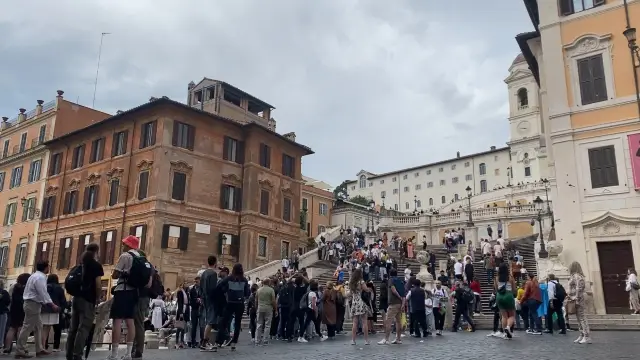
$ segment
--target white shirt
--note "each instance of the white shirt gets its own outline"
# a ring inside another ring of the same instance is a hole
[[[426,314],[429,315],[433,312],[433,300],[430,298],[426,298],[425,300]]]
[[[289,266],[289,260],[285,258],[286,259],[282,259],[281,263],[283,268],[288,268]]]
[[[23,297],[24,300],[29,300],[43,304],[48,304],[53,303],[47,291],[47,276],[43,272],[37,271],[30,276],[26,284]]]
[[[408,281],[410,279],[411,275],[411,270],[410,268],[406,268],[404,271],[405,281]]]
[[[505,244],[505,240],[502,238],[498,238],[497,242],[499,243],[502,248],[504,248]]]
[[[547,286],[548,296],[550,300],[556,299],[555,295],[556,293],[556,282],[554,279],[553,281],[549,281],[547,282]]]
[[[484,242],[482,246],[483,251],[482,249],[483,254],[487,254],[487,255],[491,253],[491,244],[488,242]]]
[[[502,251],[502,247],[499,243],[495,245],[494,246],[494,253],[496,256],[501,257]]]
[[[462,275],[464,267],[464,265],[460,262],[456,262],[456,264],[454,266],[454,271],[455,275]]]

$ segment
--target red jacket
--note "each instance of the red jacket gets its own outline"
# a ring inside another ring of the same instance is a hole
[[[470,289],[474,292],[480,294],[481,294],[481,288],[480,283],[476,280],[475,280],[470,283]]]
[[[524,287],[525,292],[522,299],[521,298],[521,302],[525,302],[529,299],[534,299],[541,303],[542,299],[542,296],[541,291],[537,282],[535,282],[532,280],[528,280],[525,285],[525,289]]]

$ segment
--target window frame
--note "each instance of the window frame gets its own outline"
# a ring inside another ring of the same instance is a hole
[[[263,235],[258,235],[257,247],[256,256],[260,258],[267,258],[268,248],[268,240],[267,236]],[[264,241],[264,245],[265,246],[261,247],[261,242]],[[264,253],[261,252],[262,248],[264,249]]]
[[[9,188],[11,189],[16,188],[21,186],[21,182],[23,173],[23,165],[21,165],[13,168],[12,168],[10,180],[10,184]]]
[[[149,184],[150,174],[150,170],[141,170],[138,175],[137,194],[137,199],[139,200],[143,200],[147,198],[149,194],[148,195]],[[144,196],[141,196],[142,183],[142,179],[144,173],[146,176],[146,183],[144,187]]]
[[[119,203],[120,187],[120,179],[118,178],[114,178],[109,181],[109,193],[108,206],[114,206],[118,204]]]
[[[627,134],[622,135],[613,135],[601,138],[597,140],[584,140],[577,144],[577,151],[576,155],[579,156],[577,163],[580,175],[579,178],[582,183],[578,186],[584,197],[604,196],[608,196],[616,194],[628,194],[630,186],[634,186],[632,180],[629,185],[628,176],[628,171],[625,165],[627,160],[626,160],[625,145],[627,141]],[[607,146],[613,146],[615,157],[618,182],[618,186],[610,186],[593,188],[591,176],[591,167],[589,159],[589,149],[606,147]]]
[[[291,178],[295,178],[296,176],[296,158],[287,154],[283,153],[282,156],[282,174],[286,176]],[[363,176],[365,180],[365,184],[364,188],[366,188],[366,180],[367,180],[365,175],[360,176],[360,181],[362,181]],[[361,188],[363,188],[362,185]]]
[[[292,222],[293,217],[293,201],[291,197],[283,196],[282,217],[283,221],[288,222]]]
[[[194,150],[195,136],[195,127],[190,124],[176,120],[175,119],[173,124],[172,139],[172,146],[185,149],[192,151]]]
[[[86,148],[84,143],[79,145],[78,145],[73,148],[72,152],[71,170],[74,170],[80,168],[84,165],[84,153],[86,152]]]
[[[106,139],[105,137],[101,137],[93,140],[92,140],[90,156],[89,160],[89,164],[90,164],[101,161],[104,159],[104,154]]]
[[[188,175],[186,172],[174,170],[172,171],[171,192],[171,199],[177,201],[186,201],[187,197],[188,179]],[[180,175],[184,176],[184,184],[182,188],[182,193],[181,198],[176,197],[176,175]]]
[[[156,142],[157,123],[156,119],[152,121],[146,122],[141,125],[139,149],[143,149],[149,147],[154,146]]]
[[[260,165],[261,166],[268,169],[271,169],[271,147],[268,145],[264,143],[260,143],[259,155],[259,159]]]
[[[128,129],[123,129],[125,130],[118,131],[113,134],[112,149],[112,157],[122,156],[127,154],[128,148]]]
[[[41,178],[42,164],[42,159],[36,159],[31,161],[29,168],[28,179],[28,183],[38,182]],[[36,170],[36,164],[38,164],[37,167],[37,173]]]
[[[598,7],[606,4],[606,0],[592,0],[593,4],[592,7],[587,8],[584,4],[584,0],[581,0],[582,4],[582,9],[577,11],[575,9],[574,0],[558,0],[558,11],[560,16],[568,16],[585,12],[592,10]]]
[[[484,163],[480,163],[478,166],[479,175],[484,176],[486,175],[486,164]]]
[[[261,189],[260,198],[259,212],[260,214],[265,216],[269,216],[270,211],[270,191],[265,189]]]

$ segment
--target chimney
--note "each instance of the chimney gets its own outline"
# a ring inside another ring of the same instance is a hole
[[[155,97],[151,97],[149,100],[149,102],[152,102],[157,100],[157,98]]]
[[[3,118],[2,116],[2,122],[0,126],[0,129],[3,130],[9,126],[8,122],[6,121],[8,121],[8,117],[4,116]]]
[[[296,138],[296,136],[295,132],[290,132],[282,135],[284,136],[284,137],[290,140],[295,142]]]
[[[117,115],[123,113],[123,111],[121,110],[117,110],[116,113]]]
[[[276,131],[276,120],[272,118],[268,120],[268,129],[274,132]]]
[[[458,150],[457,153],[456,157],[459,158],[460,158],[460,153]]]
[[[44,102],[43,100],[37,100],[36,112],[36,116],[42,114],[42,110],[43,106],[42,106]]]
[[[56,104],[56,108],[59,108],[60,104],[63,99],[63,97],[64,91],[60,90],[57,90]]]
[[[25,115],[26,109],[22,108],[20,108],[19,111],[18,119],[17,123],[20,123],[26,120],[26,113]]]
[[[496,146],[491,146],[490,149],[491,151],[495,151],[496,150]]]

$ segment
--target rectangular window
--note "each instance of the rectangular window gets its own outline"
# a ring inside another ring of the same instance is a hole
[[[399,190],[398,192],[398,189],[393,189],[393,194],[398,194]]]
[[[304,210],[308,210],[308,199],[304,198],[302,200],[302,209]]]
[[[114,134],[113,138],[112,147],[112,157],[123,155],[127,152],[127,147],[128,133],[127,129]]]
[[[103,137],[93,140],[91,149],[90,160],[89,162],[92,163],[103,160],[104,154],[104,152],[105,138]]]
[[[419,172],[415,172],[414,175],[414,177],[417,177],[415,178],[419,177]]]
[[[471,181],[472,180],[472,176],[473,175],[469,174],[465,176],[465,180],[467,181]]]
[[[328,214],[328,205],[324,203],[320,203],[319,206],[319,214],[325,216]]]
[[[23,210],[22,219],[23,223],[25,221],[33,220],[35,218],[36,202],[36,197],[27,198],[23,206]]]
[[[24,167],[20,166],[13,169],[11,174],[10,185],[10,189],[12,188],[19,187],[21,183],[22,173],[23,168]]]
[[[46,125],[42,125],[39,130],[38,143],[38,144],[42,144],[45,141],[46,137]]]
[[[408,177],[409,176],[405,174],[404,176],[403,174],[403,180],[406,180]]]
[[[99,189],[98,185],[92,185],[85,188],[84,193],[83,206],[83,210],[92,210],[97,208],[98,204],[98,199]]]
[[[71,169],[75,169],[79,168],[83,166],[85,149],[85,145],[83,144],[74,148],[73,152],[72,159]]]
[[[40,180],[41,172],[41,167],[42,161],[43,160],[39,159],[31,162],[29,170],[28,181],[30,183],[36,182],[36,181]]]
[[[267,145],[261,142],[260,147],[260,164],[261,166],[266,168],[270,168],[271,154],[271,148]]]
[[[283,220],[287,222],[291,222],[292,203],[290,198],[285,197],[283,203]]]
[[[617,171],[617,165],[614,145],[588,149],[588,154],[590,170],[591,184],[593,189],[613,186],[619,186],[619,181]]]
[[[26,266],[27,252],[28,242],[27,244],[27,239],[20,239],[21,243],[17,245],[16,250],[14,262],[14,268],[18,268]]]
[[[22,133],[21,136],[19,148],[19,152],[24,152],[26,149],[27,137],[27,133]]]
[[[421,190],[421,184],[416,184],[415,186],[415,190]]]
[[[443,166],[442,168],[441,166],[439,169],[439,172],[443,172],[444,170]]]
[[[65,195],[64,203],[63,208],[63,215],[70,214],[74,214],[77,210],[78,197],[78,193],[77,189],[69,192],[68,191]]]
[[[68,237],[60,240],[58,255],[57,269],[65,269],[69,268],[70,264],[70,258],[72,247],[72,238]]]
[[[283,154],[282,157],[282,174],[289,177],[294,178],[295,178],[295,159],[289,155]]]
[[[451,170],[455,170],[456,168],[456,164],[452,164],[451,166]]]
[[[396,182],[397,180],[396,176],[395,178],[394,176],[392,179],[392,182]]]
[[[500,175],[500,170],[499,169],[495,169],[494,172],[495,175]]]
[[[458,183],[459,179],[458,177],[454,177],[453,179],[452,177],[452,183]]]
[[[187,177],[185,173],[179,172],[173,172],[172,195],[172,199],[181,201],[185,201],[186,189],[186,183]]]
[[[263,190],[261,191],[260,208],[260,214],[265,215],[269,215],[269,201],[270,195],[269,191]],[[306,204],[304,204],[304,200],[307,200],[303,198],[303,208],[306,208]]]
[[[409,192],[410,188],[407,186],[404,187],[404,192]]]
[[[58,175],[61,171],[62,159],[62,153],[56,153],[51,156],[51,157],[49,173],[50,176]]]
[[[141,135],[139,147],[140,149],[155,145],[156,139],[156,133],[157,121],[151,121],[141,125]]]
[[[531,168],[527,166],[527,167],[524,168],[524,171],[525,177],[530,177],[531,175]]]
[[[434,182],[428,182],[427,185],[428,188],[432,188],[434,186],[433,183]]]
[[[5,140],[3,149],[2,158],[5,158],[9,156],[9,152],[10,140],[6,139],[8,140]]]
[[[143,171],[139,174],[138,191],[138,200],[140,200],[145,199],[148,195],[148,193],[149,171]]]
[[[380,184],[384,184],[384,180],[380,180]]]
[[[386,191],[381,191],[381,198],[385,198],[386,196]]]
[[[561,16],[565,16],[591,9],[604,4],[606,0],[559,0],[559,8]]]
[[[446,183],[446,181],[444,180],[440,180],[440,186],[444,186]]]
[[[431,170],[427,170],[426,173],[428,175],[432,174],[431,173]]]
[[[119,195],[119,188],[120,186],[119,179],[112,179],[110,183],[110,188],[109,201],[108,206],[113,206],[118,203]]]
[[[148,225],[144,224],[142,225],[137,225],[130,228],[130,235],[134,235],[140,239],[140,249],[145,250],[146,240],[147,226]]]
[[[470,162],[465,162],[464,165],[464,167],[469,167],[470,166]]]
[[[480,192],[482,193],[487,192],[487,181],[485,180],[481,180],[480,183]]]
[[[225,135],[224,140],[223,159],[229,161],[235,162],[239,164],[242,164],[244,160],[243,143],[242,142],[230,137],[226,136]]]
[[[2,191],[4,187],[4,185],[6,174],[5,172],[0,172],[0,191]]]
[[[267,255],[267,238],[264,236],[259,236],[258,241],[258,256],[261,257],[266,257]]]
[[[17,210],[17,203],[11,203],[6,205],[5,211],[4,222],[3,221],[4,226],[14,225],[15,221]]]
[[[52,196],[44,198],[43,202],[42,219],[47,219],[51,218],[55,216],[56,196]]]
[[[110,230],[101,232],[100,243],[100,262],[106,265],[113,264],[115,251],[115,247],[117,234],[117,230]]]
[[[221,192],[221,208],[226,210],[237,211],[241,211],[242,207],[242,194],[241,189],[230,185],[222,185]]]
[[[605,77],[602,54],[598,54],[587,58],[581,59],[577,61],[578,74],[580,86],[580,92],[582,105],[586,105],[607,100],[607,93]]]
[[[177,147],[184,148],[190,150],[194,150],[195,128],[191,125],[176,121],[174,121],[172,139],[172,145]]]
[[[2,269],[6,272],[8,261],[9,252],[9,248],[8,245],[3,245],[5,246],[0,247],[0,269]]]

